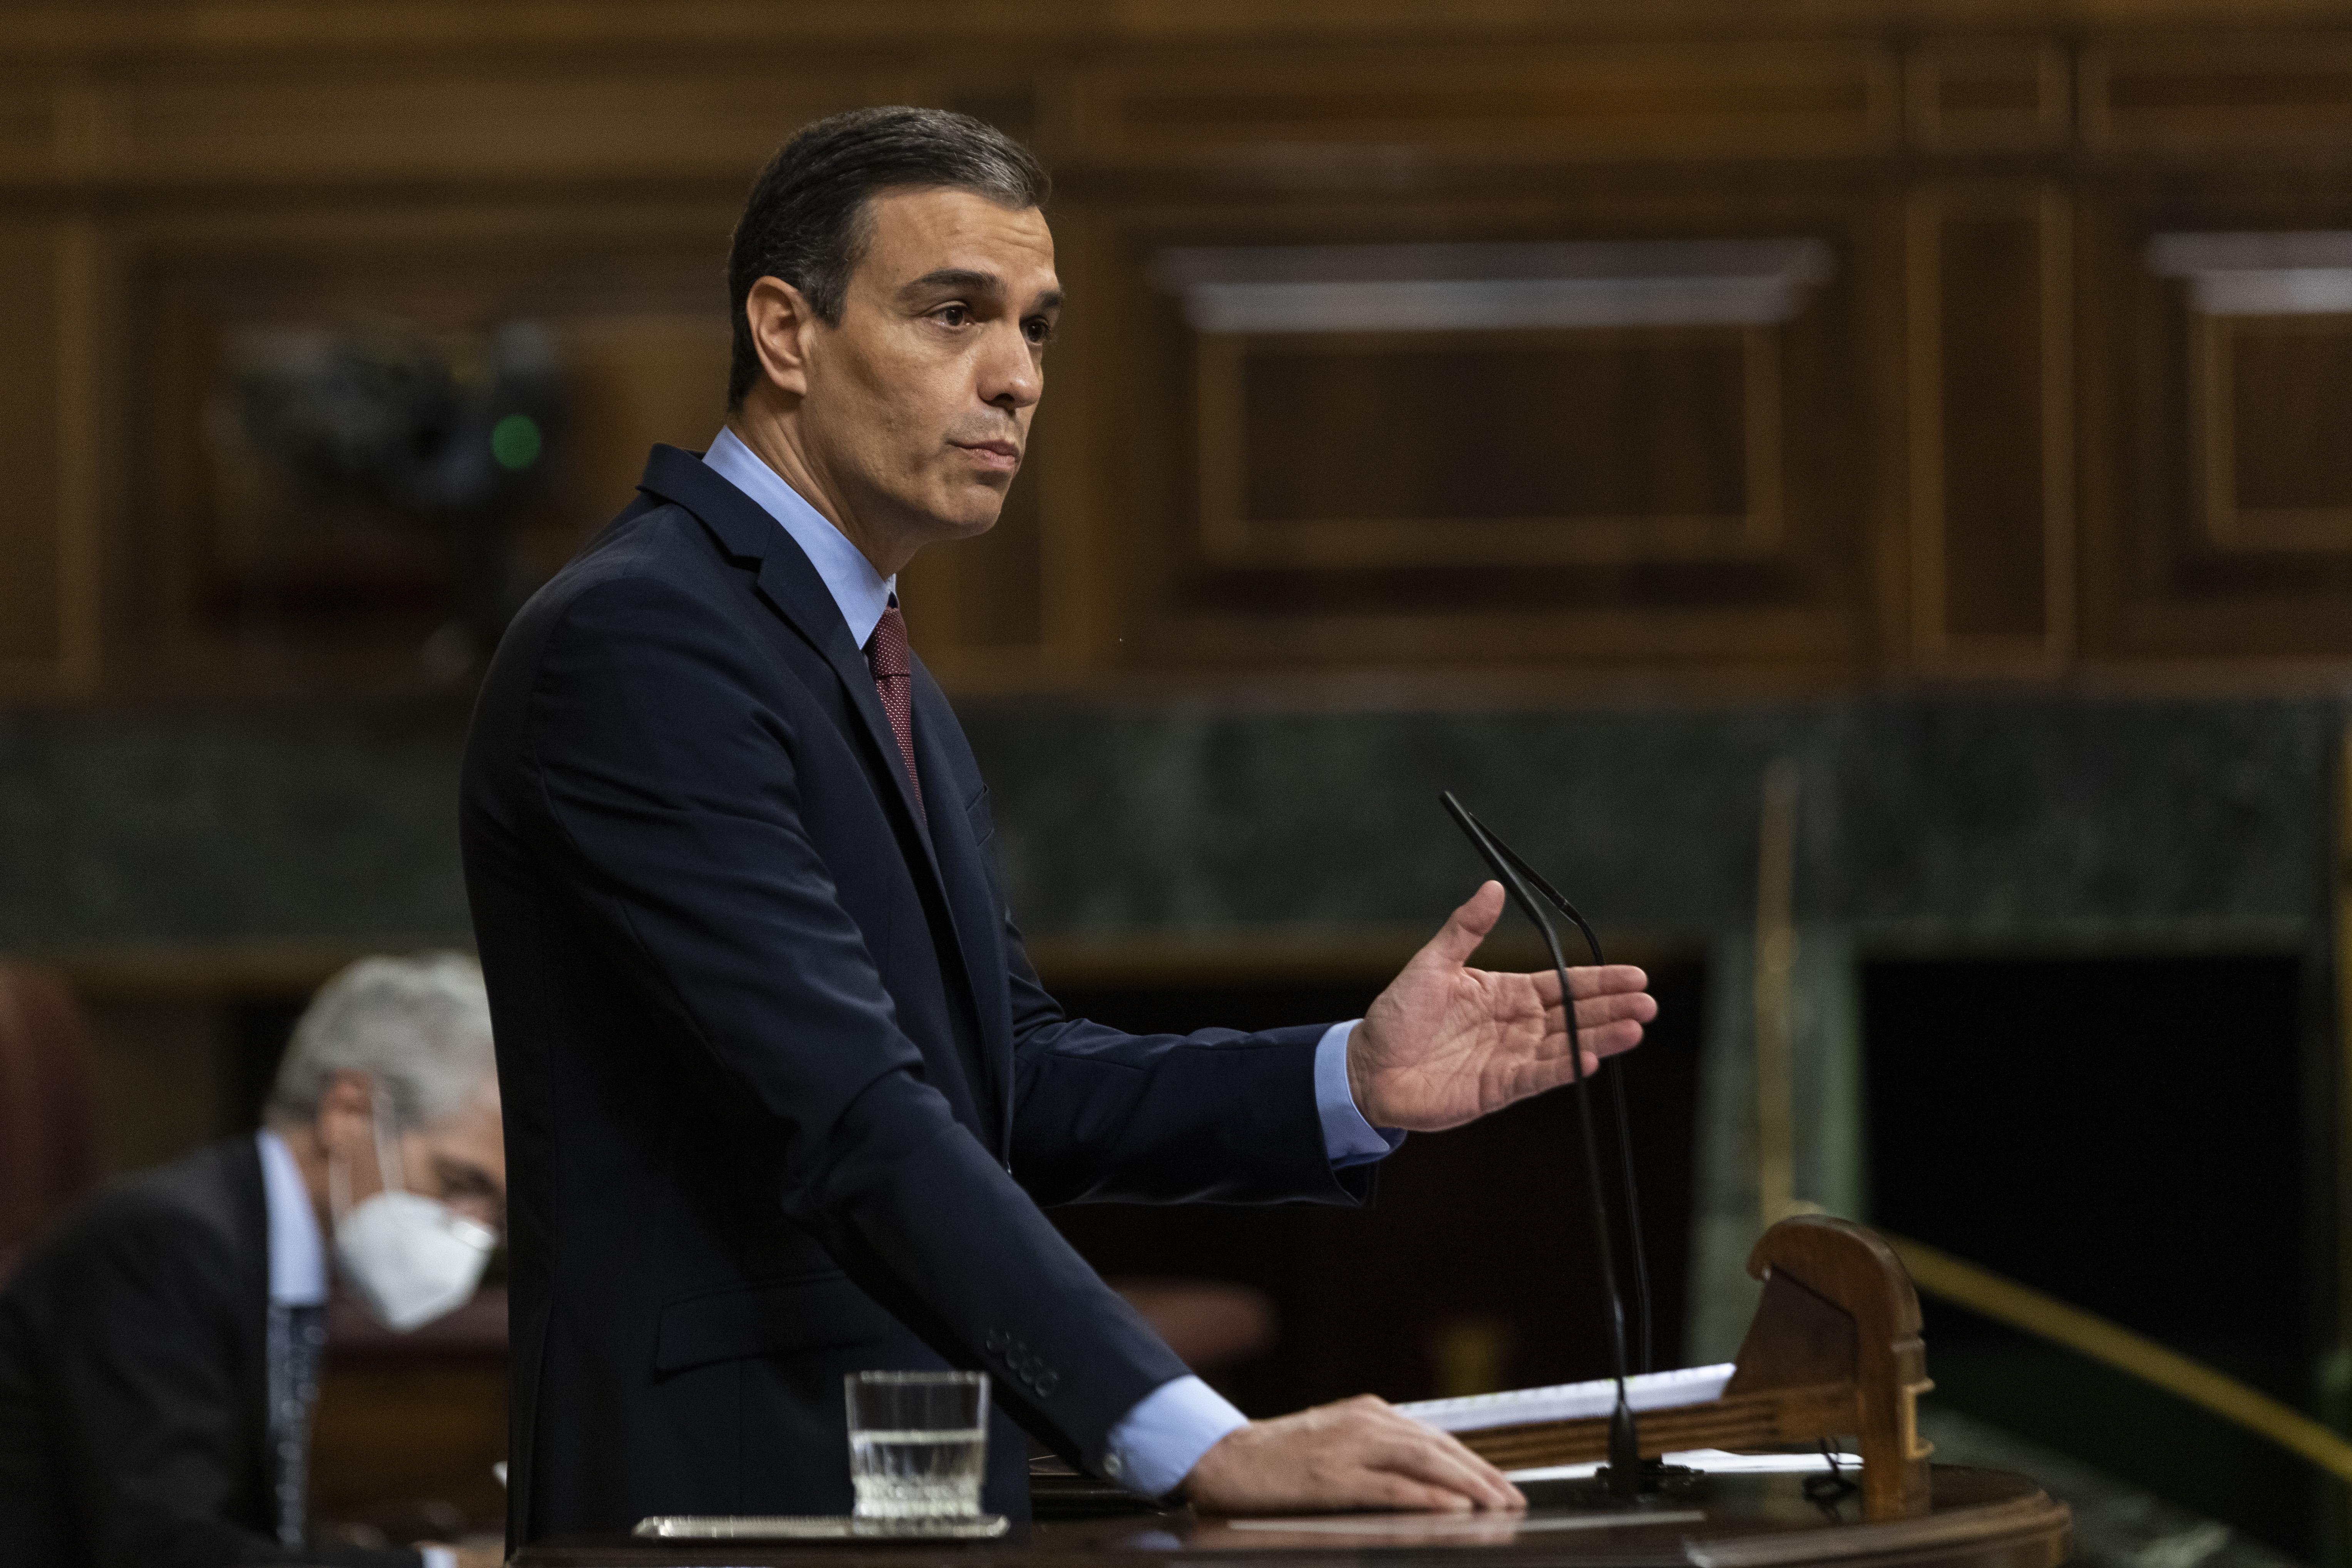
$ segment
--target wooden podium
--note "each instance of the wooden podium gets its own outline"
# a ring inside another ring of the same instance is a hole
[[[1219,1520],[1180,1511],[1086,1521],[1045,1521],[997,1542],[641,1542],[620,1537],[551,1541],[524,1549],[515,1568],[1160,1568],[1188,1556],[1213,1560],[1222,1568],[1426,1568],[1442,1553],[1471,1568],[1791,1568],[1805,1563],[1847,1568],[2056,1568],[2067,1556],[2068,1512],[2028,1479],[2000,1472],[1937,1467],[1927,1512],[1895,1521],[1865,1521],[1853,1504],[1825,1509],[1805,1498],[1800,1476],[1732,1476],[1711,1482],[1698,1497],[1664,1505],[1608,1511],[1552,1507],[1537,1483],[1527,1515],[1351,1515],[1280,1520]]]
[[[2055,1568],[2068,1554],[2069,1511],[2024,1478],[2000,1472],[1931,1466],[1916,1427],[1916,1399],[1927,1389],[1916,1297],[1900,1261],[1874,1234],[1844,1221],[1810,1216],[1782,1221],[1759,1240],[1748,1265],[1765,1289],[1724,1394],[1709,1402],[1641,1413],[1637,1425],[1644,1457],[1698,1448],[1767,1449],[1854,1437],[1863,1461],[1861,1485],[1851,1497],[1831,1497],[1799,1473],[1704,1477],[1692,1489],[1621,1504],[1601,1501],[1589,1482],[1531,1482],[1526,1515],[1328,1515],[1279,1519],[1219,1519],[1182,1510],[1054,1519],[1051,1492],[1041,1488],[1039,1523],[991,1542],[649,1542],[620,1538],[555,1540],[524,1549],[517,1568],[665,1568],[677,1564],[841,1568],[884,1560],[987,1568],[1121,1568],[1194,1555],[1309,1568],[1381,1563],[1420,1568],[1435,1553],[1472,1552],[1510,1568],[1768,1568],[1812,1563],[1851,1568]],[[1606,1458],[1605,1417],[1493,1427],[1460,1435],[1468,1445],[1507,1469],[1580,1463]]]
[[[1717,1400],[1643,1413],[1637,1423],[1643,1457],[1702,1448],[1765,1449],[1853,1436],[1863,1460],[1864,1513],[1876,1521],[1920,1515],[1929,1510],[1929,1447],[1916,1436],[1916,1399],[1927,1390],[1918,1303],[1907,1273],[1890,1247],[1860,1225],[1823,1216],[1799,1216],[1773,1226],[1752,1250],[1747,1268],[1765,1287],[1724,1394]],[[1506,1470],[1605,1459],[1609,1421],[1599,1417],[1485,1429],[1459,1435],[1467,1446]]]

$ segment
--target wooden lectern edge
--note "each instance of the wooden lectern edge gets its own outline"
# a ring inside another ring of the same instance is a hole
[[[1640,1448],[1644,1458],[1703,1447],[1732,1449],[1791,1445],[1853,1436],[1863,1459],[1864,1517],[1874,1521],[1915,1518],[1929,1511],[1929,1446],[1917,1436],[1916,1399],[1928,1390],[1916,1290],[1897,1255],[1863,1226],[1821,1215],[1785,1218],[1766,1232],[1749,1256],[1748,1271],[1766,1286],[1723,1395],[1715,1401],[1636,1413]],[[1502,1468],[1595,1462],[1607,1455],[1607,1416],[1505,1426],[1455,1435],[1468,1447]]]
[[[1838,1528],[1835,1557],[1811,1555],[1811,1562],[1834,1562],[1842,1568],[1871,1568],[1874,1564],[1915,1563],[1954,1548],[1982,1547],[1989,1542],[2010,1542],[2000,1560],[2007,1568],[2055,1568],[2065,1561],[2072,1510],[2038,1489],[2033,1495],[1953,1512],[1847,1524]],[[1684,1553],[1695,1568],[1779,1568],[1792,1562],[1789,1541],[1779,1536],[1760,1535],[1687,1542]]]

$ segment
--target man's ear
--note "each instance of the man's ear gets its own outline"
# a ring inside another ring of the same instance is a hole
[[[746,317],[766,382],[781,392],[797,398],[808,393],[808,342],[820,319],[797,288],[775,277],[762,277],[751,286],[745,303]]]

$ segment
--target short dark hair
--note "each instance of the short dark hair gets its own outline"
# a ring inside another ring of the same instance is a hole
[[[810,124],[793,135],[761,171],[733,235],[728,270],[733,332],[728,406],[734,413],[761,373],[745,308],[751,287],[761,278],[773,276],[793,285],[827,324],[839,324],[849,279],[870,237],[866,205],[873,195],[892,187],[944,187],[970,191],[1014,210],[1043,206],[1050,192],[1050,177],[1030,151],[1000,131],[969,115],[939,110],[893,106],[853,110]]]

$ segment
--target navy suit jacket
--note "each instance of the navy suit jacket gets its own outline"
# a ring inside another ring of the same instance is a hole
[[[463,774],[462,828],[468,891],[494,1015],[509,1160],[513,1386],[509,1521],[514,1541],[628,1526],[646,1513],[843,1513],[851,1507],[842,1375],[858,1368],[986,1370],[994,1406],[984,1506],[1024,1517],[1027,1447],[1008,1419],[1076,1462],[1098,1468],[1111,1428],[1140,1398],[1187,1369],[1052,1229],[1038,1205],[1077,1201],[1361,1202],[1370,1171],[1332,1172],[1325,1156],[1311,1077],[1319,1028],[1136,1037],[1064,1016],[1036,980],[1005,908],[984,785],[947,700],[918,662],[912,720],[925,807],[919,811],[865,658],[816,571],[779,524],[689,452],[656,447],[635,504],[534,597],[504,637],[480,697]]]

